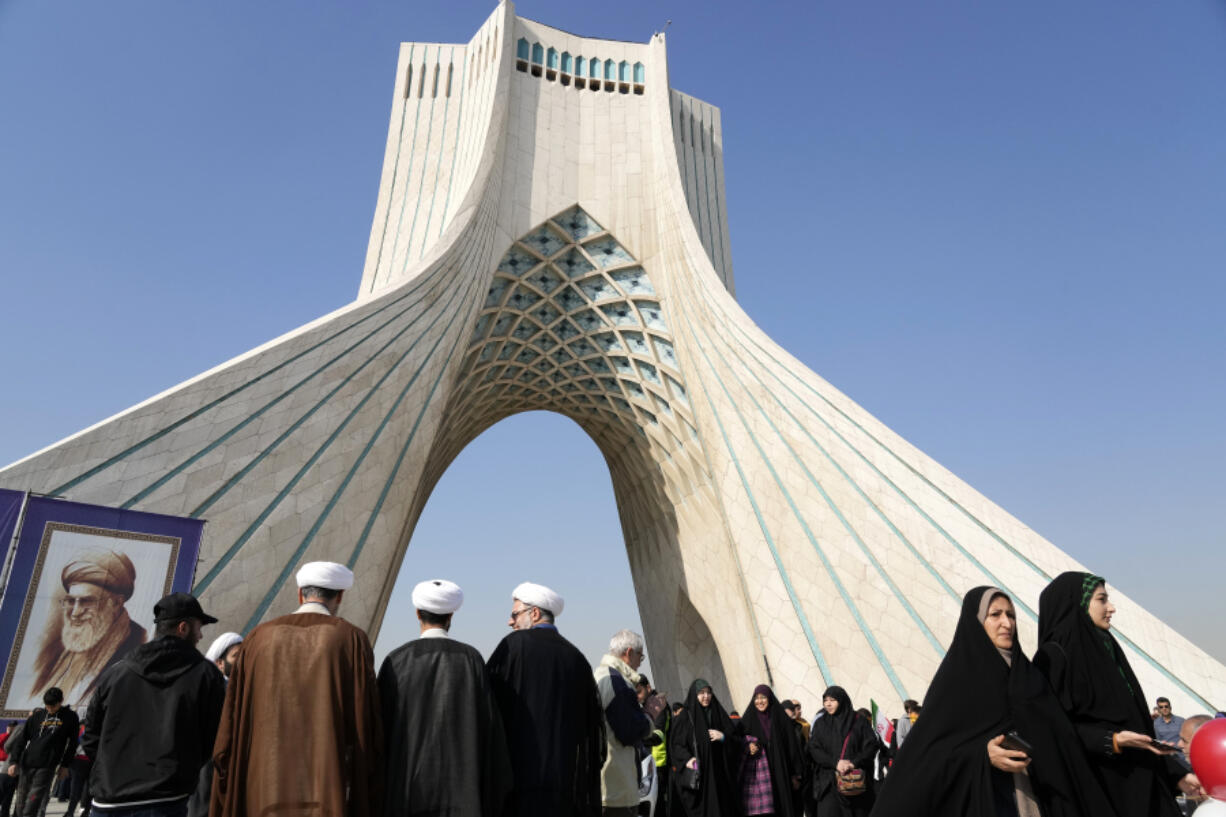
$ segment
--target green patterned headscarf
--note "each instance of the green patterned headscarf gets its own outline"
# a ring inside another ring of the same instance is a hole
[[[1129,678],[1121,662],[1117,644],[1108,631],[1100,629],[1091,619],[1091,624],[1099,634],[1100,640],[1125,683],[1128,687],[1129,693],[1134,693]],[[1082,583],[1081,610],[1088,616],[1088,606],[1093,597],[1095,591],[1100,585],[1105,586],[1106,582],[1105,578],[1087,573],[1083,575]]]
[[[1107,583],[1104,577],[1082,571],[1067,571],[1055,577],[1039,596],[1039,652],[1062,655],[1068,666],[1058,691],[1068,707],[1074,701],[1079,718],[1113,724],[1117,727],[1152,735],[1152,720],[1139,683],[1125,653],[1111,631],[1097,627],[1089,615],[1089,605],[1097,588]]]
[[[1083,574],[1082,585],[1082,592],[1080,606],[1082,610],[1088,613],[1088,605],[1093,596],[1095,589],[1100,585],[1105,585],[1106,580],[1102,577],[1087,573]]]

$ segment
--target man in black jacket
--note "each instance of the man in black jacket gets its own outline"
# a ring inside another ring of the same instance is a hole
[[[12,763],[8,771],[11,776],[20,776],[15,799],[17,806],[15,810],[19,817],[40,817],[55,778],[63,779],[68,776],[70,764],[76,749],[79,719],[75,712],[63,704],[63,691],[56,687],[50,687],[43,695],[45,708],[36,709],[25,723],[20,739],[10,752]]]
[[[196,648],[203,626],[217,621],[203,612],[197,599],[186,593],[175,593],[164,598],[154,606],[155,640],[142,645],[102,674],[89,706],[82,746],[94,763],[90,783],[93,800],[91,811],[116,816],[134,811],[162,817],[183,817],[203,764],[210,758],[224,701],[225,687],[223,676]]]

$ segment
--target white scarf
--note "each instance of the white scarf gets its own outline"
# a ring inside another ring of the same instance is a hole
[[[617,671],[634,685],[638,683],[642,676],[634,670],[619,657],[606,654],[601,659],[600,665],[606,667],[611,667]]]

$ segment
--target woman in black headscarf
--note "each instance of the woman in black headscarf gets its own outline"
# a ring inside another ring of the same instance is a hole
[[[785,712],[768,685],[760,685],[754,689],[753,697],[740,722],[745,741],[739,773],[742,813],[748,817],[759,815],[775,815],[779,817],[796,817],[794,791],[799,787],[802,771],[800,747],[794,722]]]
[[[708,681],[698,678],[691,685],[682,713],[674,720],[669,737],[669,755],[671,776],[675,782],[674,789],[686,817],[735,817],[737,810],[736,772],[740,757],[740,739],[737,729],[716,697]],[[687,768],[697,768],[698,787],[695,791],[685,785]]]
[[[872,761],[877,751],[877,739],[870,724],[857,715],[848,695],[842,687],[832,686],[823,693],[823,707],[826,713],[813,723],[807,750],[814,765],[813,793],[817,803],[816,817],[858,817],[869,814],[874,801]],[[860,769],[865,785],[865,792],[847,797],[838,791],[836,775],[852,769]]]
[[[1153,724],[1141,688],[1125,654],[1110,632],[1110,619],[1116,610],[1110,603],[1103,578],[1082,572],[1066,572],[1054,579],[1040,595],[1039,637],[1041,642],[1033,663],[1045,674],[1074,727],[1090,763],[1119,817],[1174,817],[1180,813],[1174,799],[1181,784],[1191,792],[1199,787],[1168,751],[1155,746]]]
[[[1029,662],[1018,646],[1015,614],[1011,598],[997,587],[976,587],[966,595],[952,643],[929,688],[921,713],[895,760],[879,794],[873,817],[939,817],[1111,817],[1115,814],[1079,748],[1072,727],[1042,674]],[[1003,745],[1010,732],[1031,746],[1029,752],[1008,749]]]

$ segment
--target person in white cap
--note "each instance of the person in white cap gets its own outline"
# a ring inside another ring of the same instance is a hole
[[[582,653],[559,634],[554,620],[563,610],[563,598],[554,591],[539,584],[523,583],[513,590],[509,624],[514,630],[497,646],[488,663],[508,739],[515,781],[507,812],[510,817],[583,817],[601,814],[601,770],[604,760],[604,717],[594,677]]]
[[[336,615],[345,591],[353,585],[353,573],[341,564],[314,561],[303,566],[296,575],[300,607],[295,613],[263,622],[245,638],[230,680],[213,758],[215,772],[209,811],[210,817],[255,817],[268,814],[373,815],[381,812],[383,737],[372,647],[366,633]]]
[[[226,632],[216,638],[205,653],[205,657],[215,665],[222,673],[227,680],[232,673],[243,638],[238,632]]]
[[[452,618],[465,599],[459,586],[442,578],[418,583],[411,594],[422,636],[391,651],[381,666],[378,677],[386,744],[384,816],[409,817],[416,815],[464,815],[474,817],[500,817],[511,787],[511,770],[504,730],[483,658],[475,648],[449,637]]]
[[[216,666],[227,684],[232,673],[243,638],[241,634],[234,632],[227,632],[218,636],[211,644],[205,654],[205,658]],[[207,817],[213,780],[213,767],[210,754],[210,762],[205,762],[201,768],[196,789],[188,800],[187,809],[187,817]]]

